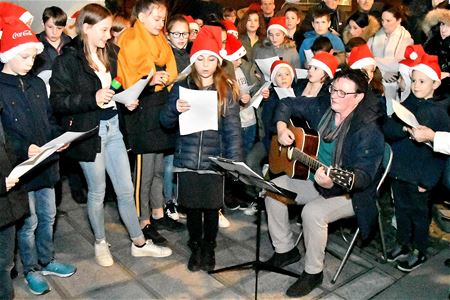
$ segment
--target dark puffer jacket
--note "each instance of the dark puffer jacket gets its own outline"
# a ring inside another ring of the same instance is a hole
[[[377,101],[372,95],[367,96],[355,109],[350,127],[343,143],[341,165],[342,169],[352,170],[355,175],[354,185],[350,193],[352,199],[352,203],[363,238],[368,238],[376,223],[378,212],[374,198],[376,190],[377,180],[384,151],[384,138],[378,123],[378,119],[382,117],[382,112],[376,109],[378,106],[373,103]],[[325,97],[304,99],[304,97],[299,97],[295,98],[286,98],[280,101],[278,107],[274,120],[288,123],[291,116],[301,118],[307,121],[313,129],[318,130],[318,125],[322,117],[330,106],[330,97]],[[326,189],[321,187],[316,184],[315,186],[319,193],[327,198],[345,194],[348,193],[336,184],[330,189]]]
[[[242,161],[242,148],[241,127],[239,113],[239,103],[234,101],[229,96],[225,116],[219,115],[219,120],[218,131],[208,130],[185,135],[177,135],[174,162],[174,166],[181,168],[186,168],[194,170],[214,170],[215,168],[213,164],[208,157],[213,156],[218,156],[238,161]],[[164,127],[171,128],[178,126],[178,118],[180,114],[176,108],[176,102],[179,98],[179,90],[180,86],[191,89],[198,89],[188,76],[187,80],[179,84],[175,84],[169,95],[169,100],[160,117],[161,122]]]

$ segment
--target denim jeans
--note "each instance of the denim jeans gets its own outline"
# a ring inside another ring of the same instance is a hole
[[[244,158],[249,154],[252,149],[256,139],[256,128],[257,130],[256,124],[245,127],[241,127],[241,133],[242,137],[243,145]]]
[[[96,240],[105,240],[104,211],[104,200],[106,184],[106,170],[110,178],[117,196],[119,213],[127,229],[130,236],[133,241],[144,237],[140,228],[137,216],[133,194],[134,192],[131,176],[130,166],[126,149],[119,127],[118,117],[116,116],[108,120],[101,120],[99,127],[99,135],[101,138],[101,152],[97,154],[94,162],[80,162],[80,164],[86,179],[88,187],[88,215],[94,234]]]
[[[164,156],[164,164],[163,185],[163,193],[166,203],[173,200],[174,198],[174,193],[175,187],[173,169],[173,164],[174,156],[173,154],[169,154]]]
[[[33,269],[40,270],[39,263],[46,265],[54,258],[53,227],[56,213],[55,192],[53,188],[44,188],[39,190],[30,192],[28,194],[30,212],[30,216],[25,219],[24,223],[17,233],[18,247],[23,267],[24,275]]]
[[[13,266],[14,256],[15,234],[15,224],[14,224],[0,228],[0,299],[13,299],[13,286],[12,281],[10,276],[10,272]]]

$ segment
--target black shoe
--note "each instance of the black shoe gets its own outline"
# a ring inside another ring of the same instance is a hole
[[[216,243],[214,242],[208,242],[204,241],[201,248],[201,257],[202,255],[201,269],[207,272],[214,270],[215,266],[215,250]]]
[[[301,256],[297,247],[294,247],[294,248],[287,252],[283,253],[276,253],[276,251],[273,255],[269,260],[264,263],[278,268],[282,268],[296,262],[300,260]]]
[[[444,264],[446,267],[450,267],[450,257],[448,260],[447,258],[444,262]]]
[[[163,245],[167,243],[167,239],[160,235],[154,226],[151,225],[153,224],[147,224],[142,230],[143,233],[146,239],[151,239],[154,244],[159,245]]]
[[[165,216],[159,219],[155,219],[151,216],[151,222],[156,229],[159,230],[166,230],[170,231],[177,232],[181,231],[185,229],[185,226],[181,223],[176,221],[165,215],[163,215]]]
[[[227,209],[232,210],[236,210],[240,208],[240,204],[238,200],[234,197],[230,196],[225,196],[224,201],[224,205]]]
[[[86,190],[76,190],[71,192],[71,195],[74,201],[79,204],[86,204],[87,202],[87,195],[85,191]]]
[[[402,271],[405,272],[410,272],[415,269],[422,265],[427,259],[423,252],[420,251],[416,249],[409,254],[405,260],[398,262],[397,268]]]
[[[287,297],[302,297],[307,295],[313,290],[317,287],[322,284],[323,280],[323,272],[322,272],[315,274],[309,274],[304,271],[300,276],[299,278],[294,284],[290,286],[286,292]]]
[[[189,246],[191,250],[191,254],[187,266],[190,271],[193,272],[199,271],[201,269],[202,259],[201,250],[201,246],[200,242],[189,242],[188,245]]]
[[[14,266],[11,270],[10,273],[10,277],[12,280],[18,277],[18,272],[15,265]]]
[[[56,214],[57,217],[65,217],[67,214],[67,212],[63,210],[59,209],[57,209]]]
[[[387,258],[385,259],[389,262],[393,262],[407,257],[410,251],[408,247],[407,246],[403,246],[397,245],[391,250],[387,253]]]

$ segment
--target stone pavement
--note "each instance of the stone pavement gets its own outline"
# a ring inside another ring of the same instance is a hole
[[[53,290],[39,299],[216,299],[249,299],[254,298],[255,273],[251,270],[236,271],[210,275],[202,271],[193,273],[187,270],[186,265],[190,252],[186,245],[188,237],[186,230],[180,233],[160,232],[168,239],[174,254],[167,258],[133,258],[130,253],[130,242],[123,226],[120,221],[115,203],[105,203],[105,217],[107,234],[115,264],[107,269],[95,264],[93,243],[94,239],[88,223],[86,208],[75,203],[66,191],[61,208],[68,212],[67,216],[58,218],[55,235],[56,256],[59,260],[74,263],[79,270],[71,278],[48,277]],[[430,258],[423,266],[407,275],[398,270],[391,264],[381,263],[378,243],[375,241],[362,249],[357,246],[337,282],[333,285],[330,281],[340,262],[336,255],[342,256],[346,245],[340,235],[340,231],[336,230],[330,236],[326,258],[326,265],[323,284],[311,293],[309,299],[445,299],[450,282],[450,269],[443,266],[443,261],[450,256],[449,246],[442,242],[434,242],[429,250]],[[220,229],[216,254],[217,268],[254,260],[256,226],[254,222],[255,218],[238,211],[227,211],[227,216],[231,222],[231,228]],[[273,273],[259,272],[259,299],[284,299],[286,290],[296,279]],[[14,280],[16,299],[36,299],[27,289],[22,274]],[[268,235],[264,216],[261,238],[261,259],[266,260],[271,256],[272,250]],[[301,272],[303,267],[303,260],[286,268],[291,271]],[[292,226],[294,231],[299,232],[298,226],[293,221]],[[392,233],[387,232],[388,240],[392,240]],[[300,252],[305,253],[301,241]]]

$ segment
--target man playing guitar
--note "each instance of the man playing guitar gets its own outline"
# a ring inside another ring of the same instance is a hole
[[[305,119],[312,128],[320,133],[320,146],[316,157],[320,163],[316,172],[312,172],[306,180],[295,179],[285,175],[272,180],[279,186],[297,193],[296,203],[304,206],[302,213],[302,221],[306,253],[304,270],[300,277],[287,291],[287,296],[297,297],[306,295],[322,283],[325,252],[328,234],[328,224],[337,220],[355,215],[363,238],[368,238],[373,225],[376,224],[377,210],[375,201],[376,181],[384,150],[384,138],[378,123],[383,114],[380,106],[368,87],[368,80],[365,74],[359,70],[346,69],[337,73],[330,87],[330,97],[308,98],[285,98],[279,102],[274,120],[277,124],[278,141],[281,146],[297,147],[294,133],[287,127],[292,116]],[[287,206],[269,195],[264,199],[268,216],[268,227],[276,253],[266,263],[278,267],[283,267],[300,260],[300,254],[294,242],[289,222]],[[342,184],[330,175],[330,169],[325,166],[334,166],[352,172],[352,179],[349,185]]]

